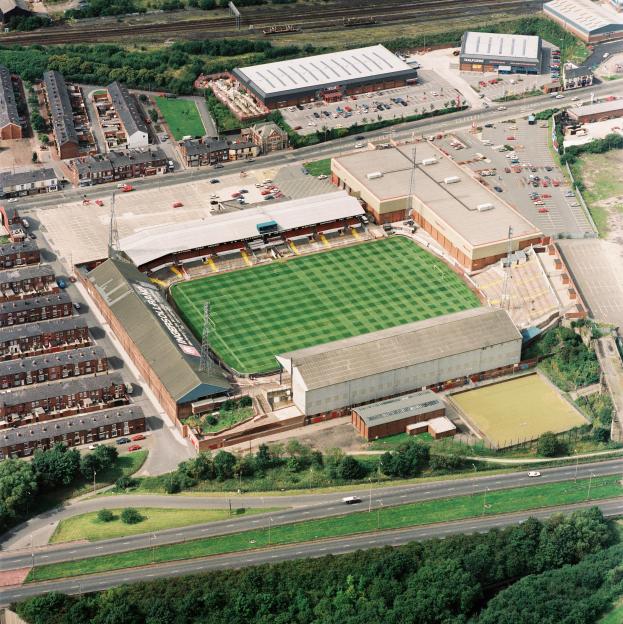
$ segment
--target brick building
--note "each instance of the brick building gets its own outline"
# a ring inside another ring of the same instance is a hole
[[[79,317],[66,317],[17,326],[0,328],[0,361],[20,358],[80,347],[85,347],[91,344],[86,321]]]
[[[0,327],[4,327],[46,320],[51,318],[66,317],[72,315],[72,304],[71,299],[65,291],[39,297],[29,298],[10,301],[0,302]]]
[[[6,301],[46,294],[55,293],[60,291],[55,279],[55,275],[53,270],[50,266],[44,265],[34,265],[30,266],[22,266],[6,270],[0,271],[0,301]]]
[[[8,171],[0,174],[0,197],[5,198],[25,196],[50,192],[58,190],[58,178],[56,173],[53,168],[42,168],[33,170],[21,172],[16,172]]]
[[[121,128],[124,135],[122,142],[129,148],[134,148],[147,147],[149,140],[149,134],[145,118],[137,101],[129,92],[125,86],[116,81],[107,86],[109,100],[117,116],[121,123]]]
[[[187,167],[210,165],[221,162],[228,161],[229,157],[229,146],[227,141],[222,139],[209,139],[188,139],[180,143],[180,152]]]
[[[5,66],[0,66],[0,139],[6,140],[22,138],[22,128],[16,102],[11,72]]]
[[[7,269],[15,266],[19,266],[37,264],[40,262],[40,252],[37,244],[29,239],[18,242],[14,242],[0,245],[0,267]]]
[[[60,159],[65,159],[79,157],[79,140],[74,123],[72,104],[64,77],[59,72],[50,70],[45,72],[43,77],[45,98],[53,130],[55,146]]]
[[[0,429],[14,426],[51,420],[86,412],[91,412],[126,404],[128,400],[125,384],[118,373],[86,377],[80,377],[23,388],[0,391]]]
[[[90,156],[74,160],[69,163],[70,173],[70,178],[73,184],[81,186],[89,186],[108,182],[167,173],[170,169],[168,157],[160,147],[149,147],[149,148],[120,151],[111,151],[105,154]]]
[[[146,431],[145,417],[141,408],[135,405],[127,405],[90,413],[58,419],[53,422],[42,422],[0,431],[0,459],[31,456],[36,449],[48,449],[58,442],[70,447],[91,443],[121,436],[128,436]]]
[[[578,123],[592,123],[612,119],[623,117],[623,99],[615,99],[613,100],[600,102],[583,106],[568,108],[567,113],[570,119]]]
[[[104,349],[97,346],[83,347],[54,353],[22,358],[17,360],[9,360],[0,362],[0,388],[5,389],[53,381],[66,378],[105,372],[108,370],[108,361]]]
[[[262,123],[256,124],[247,129],[243,129],[240,133],[248,135],[250,141],[258,145],[261,153],[266,154],[276,151],[280,151],[288,148],[288,136],[286,132],[273,122]]]

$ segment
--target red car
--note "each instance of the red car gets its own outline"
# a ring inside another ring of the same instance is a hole
[[[132,435],[131,440],[135,442],[138,441],[140,441],[146,439],[146,436],[142,434],[137,434],[133,436]]]
[[[554,180],[553,179],[552,184],[555,187],[559,187],[560,183],[560,181],[558,180]]]
[[[241,194],[239,192],[236,192],[232,193],[231,197],[233,198],[237,198],[241,197]]]
[[[173,208],[178,208],[183,206],[183,203],[179,201],[177,201],[172,204]]]
[[[122,188],[122,192],[130,192],[134,190],[134,187],[130,185],[126,185]]]
[[[100,206],[100,207],[104,205],[104,204],[103,200],[98,199],[96,200],[95,201],[96,205]]]
[[[510,135],[512,136],[508,136],[507,135],[506,140],[510,141],[514,141],[515,140],[515,136]]]
[[[539,214],[540,213],[547,213],[549,212],[548,208],[544,207],[542,207],[538,209]]]
[[[141,445],[137,444],[135,444],[128,447],[128,451],[131,452],[137,451],[141,449]]]

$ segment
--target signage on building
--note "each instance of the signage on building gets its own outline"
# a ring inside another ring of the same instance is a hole
[[[183,353],[190,356],[197,357],[201,356],[193,344],[192,339],[186,328],[160,294],[158,290],[150,285],[135,282],[132,285],[137,294],[147,306],[151,309],[162,325],[168,332]]]

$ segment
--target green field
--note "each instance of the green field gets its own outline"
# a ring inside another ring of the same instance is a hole
[[[225,273],[174,285],[171,294],[183,318],[199,338],[202,333],[204,302],[209,300],[213,325],[210,332],[210,346],[227,364],[240,373],[266,372],[277,369],[275,355],[293,350],[479,306],[478,300],[462,280],[441,262],[406,238],[395,237],[229,273]]]
[[[175,140],[180,140],[185,136],[200,137],[205,135],[205,129],[196,105],[194,101],[178,99],[170,99],[159,96],[155,96],[155,101],[168,126]]]
[[[497,383],[451,396],[452,401],[458,405],[468,418],[486,437],[494,445],[501,448],[526,441],[534,440],[547,431],[558,433],[586,424],[586,420],[572,404],[565,400],[557,389],[538,375],[534,374],[501,383]]]
[[[321,160],[308,162],[304,163],[304,167],[310,173],[308,174],[315,176],[324,175],[331,176],[331,158]]]
[[[36,566],[28,575],[27,582],[41,581],[140,566],[158,562],[174,561],[227,553],[253,550],[270,546],[291,544],[376,531],[402,528],[533,509],[617,497],[623,493],[620,476],[619,475],[556,483],[549,483],[443,499],[432,500],[392,507],[381,507],[375,501],[372,513],[364,510],[339,517],[333,517],[275,526],[265,516],[261,518],[261,525],[257,529],[174,544],[79,560]]]

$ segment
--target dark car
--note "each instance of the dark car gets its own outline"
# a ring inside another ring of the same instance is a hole
[[[68,286],[67,285],[64,279],[59,277],[59,278],[56,279],[56,283],[60,289],[64,289]]]
[[[214,167],[215,169],[219,169],[224,167],[225,166],[219,163],[215,164]]]
[[[121,445],[129,443],[131,441],[130,438],[125,437],[121,437],[116,440],[116,444],[119,445]]]
[[[365,140],[365,137],[362,135],[357,135],[354,140],[359,141]]]
[[[495,125],[491,123],[488,123],[484,124],[484,127],[487,128],[493,128],[494,126]]]
[[[494,189],[496,192],[501,193],[503,192],[503,189],[499,186],[495,186]]]
[[[215,184],[220,182],[220,180],[216,178],[214,178],[210,180],[210,182],[211,184]]]
[[[30,232],[28,235],[29,239],[34,240],[37,238],[36,234],[34,232]]]

